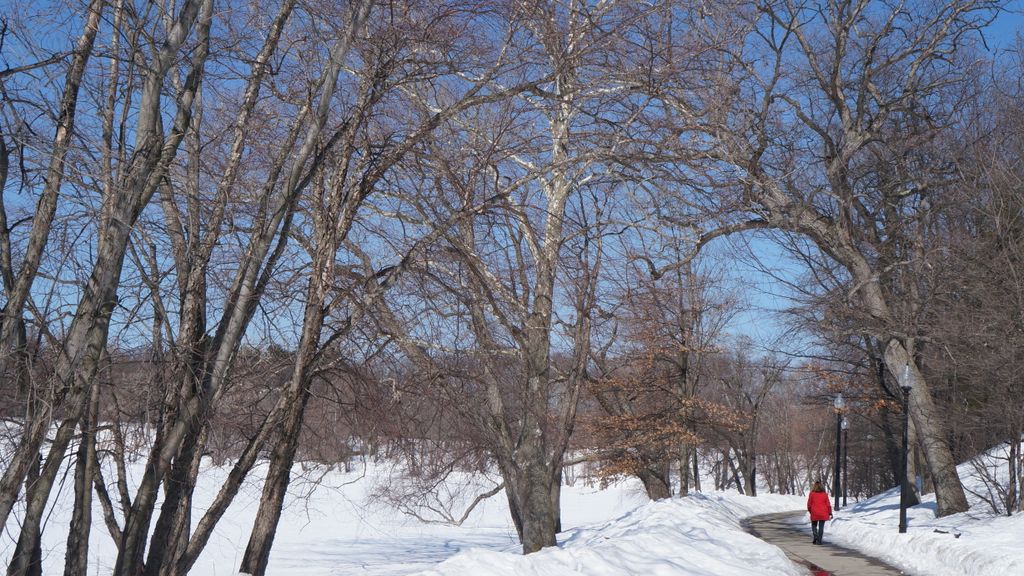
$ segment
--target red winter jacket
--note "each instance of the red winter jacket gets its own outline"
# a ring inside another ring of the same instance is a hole
[[[812,491],[808,498],[807,505],[807,509],[810,514],[811,521],[827,520],[832,517],[832,509],[827,492],[816,492]]]

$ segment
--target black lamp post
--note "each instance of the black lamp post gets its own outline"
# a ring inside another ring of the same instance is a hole
[[[848,427],[849,423],[847,418],[843,417],[841,421],[841,426],[843,435],[842,466],[842,473],[843,477],[842,482],[842,503],[843,507],[847,507],[848,483],[848,469],[847,465],[848,461]]]
[[[899,533],[906,533],[907,529],[907,507],[909,488],[907,479],[908,467],[908,463],[909,419],[909,396],[911,389],[911,373],[908,362],[904,367],[901,385],[903,406],[903,427],[901,471],[900,509],[899,522]]]
[[[838,510],[840,507],[839,495],[840,489],[840,462],[841,454],[842,424],[843,418],[842,414],[845,402],[840,392],[836,396],[834,400],[834,406],[836,410],[836,444],[834,464],[834,480],[833,484],[834,504],[834,509]]]

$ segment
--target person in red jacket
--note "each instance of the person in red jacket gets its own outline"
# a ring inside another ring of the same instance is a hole
[[[812,526],[813,544],[822,544],[822,539],[825,521],[832,519],[832,509],[827,492],[820,481],[816,481],[813,486],[807,502],[807,509],[810,515]]]

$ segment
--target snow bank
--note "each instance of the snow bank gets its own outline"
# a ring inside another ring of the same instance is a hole
[[[740,519],[753,515],[797,508],[803,503],[801,498],[774,496],[752,498],[731,494],[695,495],[688,498],[648,503],[616,520],[563,533],[561,546],[545,549],[525,557],[517,553],[476,549],[461,553],[429,570],[418,573],[423,576],[479,575],[484,576],[559,576],[563,575],[616,576],[623,574],[717,576],[744,575],[801,575],[806,572],[792,563],[781,550],[745,533],[740,526]]]

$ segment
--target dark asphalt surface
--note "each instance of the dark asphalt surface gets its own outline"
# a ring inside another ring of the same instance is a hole
[[[811,574],[817,576],[898,576],[906,573],[853,550],[838,546],[829,542],[828,525],[826,524],[823,545],[812,545],[810,531],[804,532],[794,529],[786,520],[798,516],[806,519],[806,512],[802,510],[757,516],[747,519],[744,524],[748,532],[782,549],[792,560],[809,568]]]

